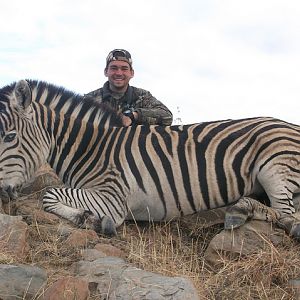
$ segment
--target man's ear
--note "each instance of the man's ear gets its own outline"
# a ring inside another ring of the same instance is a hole
[[[131,78],[135,77],[134,76],[134,69],[132,69],[131,72]]]
[[[106,69],[105,67],[104,72],[105,77],[108,77],[107,72],[107,67]]]
[[[32,100],[32,94],[31,89],[27,81],[25,80],[21,80],[17,82],[15,87],[14,92],[17,103],[17,105],[24,109],[25,109],[31,104]]]

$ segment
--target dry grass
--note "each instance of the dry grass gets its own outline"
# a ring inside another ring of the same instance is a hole
[[[285,299],[298,299],[294,290],[290,287],[289,280],[300,278],[300,245],[287,237],[284,244],[275,248],[271,243],[266,243],[266,248],[259,252],[235,261],[225,257],[220,267],[216,270],[212,270],[205,264],[204,253],[210,241],[222,228],[219,224],[205,228],[199,223],[197,227],[184,219],[167,223],[143,223],[127,222],[118,229],[118,236],[113,238],[100,237],[100,242],[114,245],[124,251],[127,255],[127,261],[143,269],[169,276],[180,276],[188,278],[192,281],[199,292],[200,299]],[[47,270],[49,279],[48,286],[60,277],[70,274],[71,264],[81,259],[80,249],[68,248],[65,242],[65,237],[61,236],[57,229],[61,224],[70,225],[62,220],[57,224],[40,224],[32,217],[29,226],[29,241],[31,250],[27,258],[21,261],[7,255],[0,246],[0,263],[24,263],[37,265]]]
[[[198,236],[191,235],[191,231],[181,226],[180,221],[171,223],[139,225],[137,231],[135,223],[123,225],[122,238],[126,240],[128,249],[128,260],[141,268],[170,276],[182,276],[191,279],[199,292],[200,299],[298,299],[288,280],[300,278],[300,245],[287,237],[285,245],[275,248],[270,242],[264,250],[235,261],[225,257],[221,267],[213,271],[206,265],[203,256],[205,250],[212,237],[221,229],[217,226],[198,230]]]
[[[28,240],[29,240],[31,250],[30,251],[25,263],[33,264],[43,268],[47,271],[48,275],[48,286],[52,283],[63,276],[69,275],[70,273],[69,269],[73,263],[81,259],[80,249],[68,248],[66,244],[64,239],[60,236],[57,230],[57,226],[46,224],[39,225],[38,223],[34,223],[30,225],[29,236]]]
[[[295,299],[295,294],[288,283],[291,278],[299,278],[300,274],[300,265],[299,246],[290,242],[290,248],[286,247],[280,247],[276,249],[272,246],[259,252],[238,260],[239,261],[232,261],[224,259],[223,265],[216,274],[206,279],[205,286],[210,292],[211,299],[236,299],[237,296],[240,299]]]

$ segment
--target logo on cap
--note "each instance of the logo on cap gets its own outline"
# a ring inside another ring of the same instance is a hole
[[[130,66],[132,65],[132,61],[131,56],[129,52],[123,49],[116,49],[112,51],[108,54],[106,61],[106,67],[112,61],[124,61],[128,62]]]

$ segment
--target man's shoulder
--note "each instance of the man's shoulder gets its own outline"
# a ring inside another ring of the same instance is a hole
[[[99,88],[90,92],[89,92],[83,96],[90,96],[94,97],[101,96],[102,94],[102,92],[103,88],[101,88],[103,87]]]
[[[133,88],[133,91],[137,96],[150,95],[152,94],[147,90],[140,88],[132,86],[131,87]]]

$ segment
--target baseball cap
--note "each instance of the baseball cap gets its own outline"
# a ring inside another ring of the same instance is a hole
[[[132,66],[132,62],[131,55],[127,50],[121,49],[113,49],[108,55],[106,59],[106,68],[111,61],[116,61],[121,60],[119,61],[124,61],[128,62],[130,66]]]

